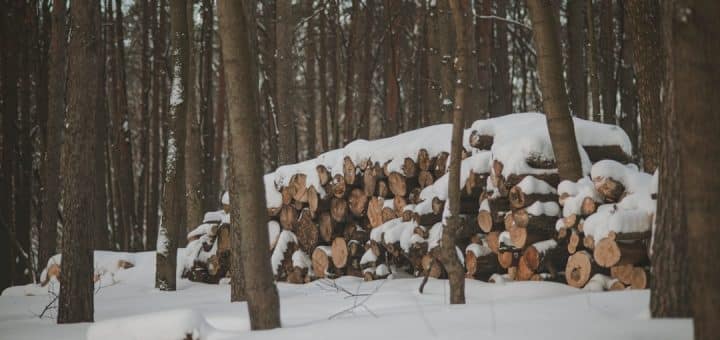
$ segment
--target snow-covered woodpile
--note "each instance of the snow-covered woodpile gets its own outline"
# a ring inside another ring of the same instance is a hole
[[[461,177],[462,190],[460,208],[463,226],[456,243],[458,254],[466,268],[468,277],[484,280],[555,280],[579,287],[623,288],[627,285],[644,286],[648,281],[640,282],[647,260],[647,243],[654,207],[650,194],[652,176],[638,172],[629,162],[632,152],[627,135],[616,126],[575,119],[576,134],[585,177],[574,183],[559,180],[544,115],[536,113],[523,113],[475,122],[465,133]],[[312,160],[279,168],[265,177],[272,268],[277,279],[300,284],[318,278],[351,275],[371,280],[402,272],[418,276],[445,277],[446,273],[436,257],[444,220],[449,210],[446,203],[451,125],[445,123],[374,141],[357,140],[343,148],[327,152]],[[203,249],[193,260],[196,267],[224,266],[222,261],[213,260],[216,232],[205,226]]]

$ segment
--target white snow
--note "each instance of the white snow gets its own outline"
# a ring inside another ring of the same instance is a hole
[[[612,160],[603,160],[596,163],[592,166],[591,176],[594,182],[606,178],[611,178],[622,183],[628,193],[641,193],[650,194],[652,190],[652,175],[638,171],[636,166],[627,166]]]
[[[270,246],[273,246],[278,238],[280,234],[281,230],[280,224],[276,221],[275,220],[271,220],[269,221],[268,222],[268,229]]]
[[[292,258],[293,267],[306,268],[310,269],[312,265],[312,262],[309,256],[304,251],[300,250],[297,250],[293,253]]]
[[[428,251],[434,248],[439,245],[443,230],[443,226],[442,222],[438,222],[430,228],[428,235]]]
[[[546,240],[534,243],[532,246],[537,250],[539,254],[544,254],[549,250],[553,249],[557,247],[557,242],[553,239],[548,239],[550,240]]]
[[[288,243],[292,242],[297,244],[298,242],[295,234],[290,231],[284,230],[280,233],[276,246],[271,256],[271,263],[273,274],[277,274],[277,271],[284,257],[285,252],[287,251]]]
[[[551,186],[546,182],[536,178],[532,176],[526,176],[516,185],[521,189],[523,193],[528,194],[557,194],[557,190]]]
[[[222,204],[225,205],[229,205],[230,203],[229,192],[227,191],[225,191],[222,196],[221,201]]]
[[[488,255],[492,253],[492,251],[487,245],[483,245],[474,243],[470,243],[466,248],[466,254],[468,251],[472,251],[476,257],[479,257]]]
[[[189,239],[195,237],[199,237],[206,234],[210,233],[212,228],[215,224],[206,223],[202,223],[197,227],[187,234],[187,238]]]
[[[367,251],[365,251],[365,252],[361,258],[360,263],[362,265],[368,263],[377,261],[377,258],[373,251],[369,250]]]
[[[603,209],[588,217],[584,223],[583,230],[586,235],[591,235],[596,243],[607,236],[610,231],[618,233],[623,233],[642,232],[649,231],[651,227],[652,216],[641,210],[611,209]],[[612,205],[604,205],[601,207],[612,207]]]
[[[283,328],[251,333],[246,303],[229,303],[230,289],[228,284],[210,285],[178,278],[178,290],[174,292],[160,292],[154,288],[155,252],[134,253],[136,267],[116,272],[117,283],[98,290],[95,296],[95,323],[57,325],[51,317],[41,319],[36,316],[49,302],[49,296],[0,296],[0,338],[17,340],[40,339],[86,339],[90,340],[139,339],[180,339],[188,332],[197,339],[281,339],[314,340],[341,334],[343,339],[353,340],[382,339],[468,339],[472,338],[516,340],[521,339],[576,339],[580,333],[583,339],[597,340],[618,339],[693,339],[692,319],[651,319],[649,309],[650,290],[632,290],[598,293],[585,291],[552,282],[512,282],[495,275],[495,281],[505,284],[490,284],[470,279],[466,280],[467,304],[448,306],[448,280],[429,279],[423,294],[417,292],[422,278],[383,280],[363,282],[361,278],[343,277],[334,281],[339,285],[359,294],[376,292],[364,304],[373,314],[362,309],[328,320],[331,315],[350,307],[355,303],[344,294],[331,292],[314,282],[300,285],[278,283]],[[560,319],[564,325],[561,331],[557,326]],[[383,273],[384,269],[373,268],[376,273]],[[523,327],[518,327],[518,320],[522,320]]]
[[[560,209],[559,205],[555,202],[550,201],[546,202],[537,201],[525,209],[527,213],[536,216],[544,215],[549,216],[558,216],[560,213]]]

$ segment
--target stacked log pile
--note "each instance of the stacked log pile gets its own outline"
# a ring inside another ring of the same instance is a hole
[[[647,241],[654,207],[646,181],[649,176],[623,164],[630,160],[627,138],[622,131],[605,125],[575,119],[585,169],[592,175],[577,182],[560,182],[546,131],[533,127],[544,124],[544,116],[534,114],[518,114],[477,122],[467,131],[461,171],[461,230],[456,241],[458,255],[466,267],[466,277],[494,282],[514,280],[550,280],[595,290],[645,287],[648,283]],[[279,169],[265,178],[268,205],[271,263],[277,280],[299,283],[348,275],[372,280],[403,272],[412,275],[442,278],[448,275],[436,255],[447,208],[449,126],[439,125],[411,138],[373,142],[357,141],[342,149],[330,151],[316,159]],[[403,152],[393,154],[385,149],[399,143],[408,145]],[[586,135],[610,135],[604,144]],[[527,131],[531,138],[518,138],[518,130]],[[430,135],[437,140],[420,141]],[[432,145],[442,139],[440,148]],[[207,240],[214,240],[210,232]]]

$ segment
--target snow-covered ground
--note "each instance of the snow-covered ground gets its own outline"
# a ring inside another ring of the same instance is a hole
[[[198,339],[334,339],[554,339],[692,339],[692,322],[688,319],[651,320],[648,315],[649,291],[587,292],[556,283],[542,282],[511,282],[503,284],[490,284],[474,280],[466,281],[467,305],[451,306],[447,304],[448,284],[446,280],[429,280],[423,295],[417,292],[421,279],[401,278],[368,282],[349,277],[340,278],[334,283],[352,292],[371,295],[351,298],[331,286],[329,282],[314,282],[303,285],[279,284],[283,328],[269,331],[250,332],[245,303],[229,303],[230,288],[228,284],[212,285],[179,280],[177,292],[161,292],[153,288],[154,278],[154,252],[132,254],[103,252],[99,257],[107,264],[112,257],[134,260],[135,267],[125,270],[107,270],[95,297],[95,323],[57,326],[51,317],[37,317],[52,298],[47,288],[26,286],[9,288],[0,298],[0,339],[156,339],[181,339],[185,333],[195,334]],[[337,314],[365,301],[363,305],[350,312]],[[52,309],[49,314],[52,318],[55,314]]]

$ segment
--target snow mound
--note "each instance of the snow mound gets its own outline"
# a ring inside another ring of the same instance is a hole
[[[127,339],[142,340],[158,340],[197,339],[206,339],[210,333],[214,332],[214,329],[199,312],[189,309],[182,309],[107,320],[94,323],[90,326],[87,332],[87,340]]]

